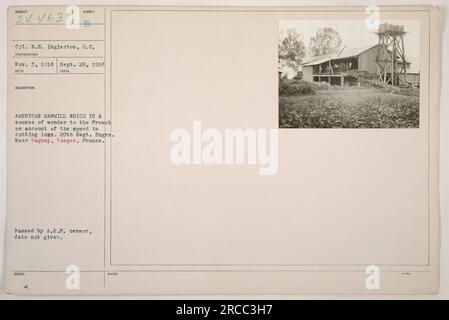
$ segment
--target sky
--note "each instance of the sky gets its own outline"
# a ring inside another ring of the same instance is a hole
[[[310,38],[314,36],[318,29],[325,27],[331,27],[339,32],[342,40],[342,44],[347,46],[352,49],[370,46],[378,43],[378,37],[374,30],[369,30],[366,25],[364,20],[282,20],[279,24],[279,30],[294,29],[304,37],[304,44],[308,47]],[[404,43],[406,58],[411,64],[409,72],[416,72],[420,71],[419,62],[420,24],[419,20],[381,20],[379,24],[386,23],[404,25],[404,28],[407,33],[404,38]]]

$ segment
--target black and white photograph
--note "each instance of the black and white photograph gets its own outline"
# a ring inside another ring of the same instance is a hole
[[[419,128],[420,64],[419,52],[420,42],[420,22],[413,20],[380,21],[373,26],[362,20],[284,20],[279,23],[278,73],[279,77],[279,128]]]

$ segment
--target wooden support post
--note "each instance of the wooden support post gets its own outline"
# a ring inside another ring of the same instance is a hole
[[[406,65],[405,52],[404,39],[403,35],[401,35],[402,53],[403,66],[404,72],[404,82],[407,86],[408,81],[407,80],[407,72]]]

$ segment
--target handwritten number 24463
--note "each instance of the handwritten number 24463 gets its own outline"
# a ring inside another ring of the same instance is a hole
[[[56,13],[51,13],[45,12],[41,14],[36,14],[32,13],[28,14],[21,14],[17,16],[17,24],[38,23],[59,23],[63,21],[64,15],[62,12]]]

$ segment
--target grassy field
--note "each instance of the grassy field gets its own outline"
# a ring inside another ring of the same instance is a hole
[[[283,86],[279,93],[279,128],[415,128],[419,127],[419,89],[413,90],[394,88],[367,88],[330,86],[326,84],[314,84],[302,82],[299,84]],[[303,89],[308,87],[312,89]]]

